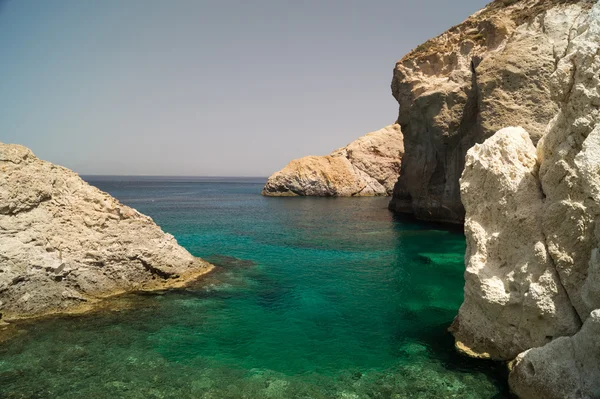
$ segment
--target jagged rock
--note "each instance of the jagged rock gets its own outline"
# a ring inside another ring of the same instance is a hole
[[[541,222],[544,210],[543,194],[539,186],[536,150],[526,131],[521,128],[507,128],[500,131],[482,144],[476,145],[468,152],[464,171],[461,180],[461,195],[467,214],[465,229],[467,240],[465,283],[465,298],[452,329],[460,349],[472,355],[500,359],[514,359],[521,351],[546,344],[556,337],[572,335],[579,330],[581,323],[560,281],[546,244]]]
[[[398,122],[403,130],[405,150],[400,177],[393,194],[390,209],[403,213],[413,213],[418,219],[463,223],[464,209],[460,199],[459,178],[463,170],[465,153],[475,144],[482,142],[503,127],[521,125],[530,133],[535,144],[543,134],[547,123],[558,113],[558,106],[552,94],[550,78],[565,53],[570,38],[574,36],[592,1],[536,0],[495,1],[457,26],[416,48],[397,63],[392,83],[392,91],[399,104]]]
[[[178,245],[173,236],[166,234],[148,217],[120,203],[109,195],[87,184],[72,171],[36,158],[30,150],[20,145],[0,144],[0,319],[9,320],[62,312],[81,311],[89,308],[101,298],[129,291],[158,289],[178,286],[210,270],[211,265],[195,257]]]
[[[262,192],[265,196],[367,196],[390,195],[399,173],[402,155],[404,151],[402,134],[398,125],[394,124],[361,137],[343,148],[337,150],[326,156],[309,156],[291,161],[286,167],[269,178]]]
[[[600,91],[600,3],[581,14],[550,79],[552,99],[559,109],[539,141],[535,152],[522,131],[518,140],[514,129],[504,130],[469,151],[461,185],[466,211],[466,231],[468,243],[465,300],[453,328],[460,348],[465,345],[466,352],[488,352],[508,361],[520,347],[524,351],[516,357],[509,379],[512,388],[521,398],[600,398],[600,258]],[[496,306],[504,288],[507,294],[513,291],[515,284],[521,300],[514,303],[508,300],[501,310]],[[569,323],[562,322],[580,318],[584,327],[578,332],[568,332]],[[540,331],[550,331],[547,344],[536,342]],[[515,330],[505,328],[512,318]],[[544,275],[544,285],[538,286]],[[536,323],[543,324],[532,330]]]

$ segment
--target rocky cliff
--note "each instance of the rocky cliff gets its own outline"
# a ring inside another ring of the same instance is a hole
[[[209,264],[193,256],[177,244],[173,236],[164,233],[151,219],[120,203],[109,195],[87,184],[72,171],[38,159],[25,146],[0,144],[0,322],[9,320],[62,312],[81,311],[90,308],[101,298],[129,291],[161,289],[181,285],[211,269]]]
[[[398,125],[394,124],[361,137],[345,147],[337,150],[326,156],[309,156],[291,161],[286,167],[269,178],[261,194],[268,196],[371,196],[390,195],[399,173],[402,155],[404,151],[402,134]]]
[[[392,91],[399,104],[398,122],[404,135],[405,154],[403,158],[401,174],[393,194],[390,209],[403,213],[411,213],[420,219],[460,223],[464,222],[464,208],[460,200],[459,179],[464,167],[465,154],[474,144],[482,142],[500,129],[509,126],[523,126],[529,133],[534,145],[541,138],[549,121],[557,114],[560,105],[551,88],[551,78],[566,55],[569,42],[577,33],[581,23],[593,1],[579,0],[496,0],[461,24],[416,48],[396,64],[392,84]]]
[[[600,398],[600,228],[600,4],[582,8],[580,4],[568,4],[537,18],[547,24],[550,15],[563,20],[572,14],[578,15],[548,82],[556,112],[539,140],[539,133],[520,128],[502,129],[483,143],[469,150],[460,184],[466,215],[465,230],[467,239],[465,299],[452,328],[459,348],[472,355],[508,360],[514,359],[509,381],[512,389],[522,398]]]

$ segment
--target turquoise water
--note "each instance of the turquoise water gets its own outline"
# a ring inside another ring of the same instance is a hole
[[[476,398],[506,398],[502,366],[463,358],[453,351],[453,340],[446,331],[462,301],[464,238],[462,233],[397,219],[386,209],[387,198],[264,198],[259,195],[263,180],[234,179],[92,178],[87,180],[151,217],[191,252],[218,265],[218,270],[187,290],[123,297],[124,309],[103,311],[84,316],[54,318],[20,325],[21,334],[0,346],[0,398]]]

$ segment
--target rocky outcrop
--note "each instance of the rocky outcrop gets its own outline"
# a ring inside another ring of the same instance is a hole
[[[390,195],[399,173],[402,156],[404,152],[403,139],[399,125],[395,124],[361,137],[343,148],[337,150],[326,156],[309,156],[291,161],[286,167],[269,178],[262,192],[265,196],[381,196]]]
[[[544,132],[546,126],[560,109],[551,88],[551,77],[566,54],[568,43],[575,36],[593,1],[579,0],[496,0],[461,24],[416,48],[396,64],[392,85],[392,91],[399,104],[398,122],[403,130],[405,150],[400,177],[393,194],[390,209],[403,213],[413,213],[418,219],[463,223],[465,211],[460,198],[459,179],[464,167],[465,154],[474,144],[482,142],[501,128],[520,125],[528,131],[535,145]]]
[[[535,148],[527,132],[519,128],[504,129],[468,152],[466,165],[461,181],[461,190],[466,212],[465,230],[467,237],[465,300],[452,328],[459,348],[471,354],[509,360],[515,357],[509,381],[513,390],[522,398],[600,398],[600,260],[600,4],[596,4],[582,14],[549,81],[553,101],[559,108]]]
[[[582,325],[562,285],[546,244],[542,224],[544,209],[544,195],[539,185],[536,152],[527,132],[521,128],[508,128],[500,131],[482,144],[476,146],[469,151],[461,181],[462,199],[467,212],[465,232],[467,238],[465,299],[453,328],[458,347],[471,354],[498,359],[514,359],[521,351],[546,344],[556,337],[575,334]]]
[[[109,195],[87,184],[72,171],[38,159],[25,146],[0,144],[0,322],[55,313],[81,311],[91,308],[101,298],[130,291],[159,289],[178,286],[210,270],[211,265],[193,256],[177,244],[173,236],[166,234],[148,217],[120,203]]]

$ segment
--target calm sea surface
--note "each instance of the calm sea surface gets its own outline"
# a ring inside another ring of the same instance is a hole
[[[455,354],[447,329],[462,301],[465,239],[462,233],[397,219],[386,209],[388,198],[265,198],[259,195],[265,179],[219,178],[86,177],[89,182],[149,216],[192,253],[219,265],[217,271],[187,290],[122,298],[132,307],[77,317],[53,318],[20,326],[22,334],[0,345],[0,399],[9,398],[361,398],[506,398],[503,367],[493,363],[475,362]]]

